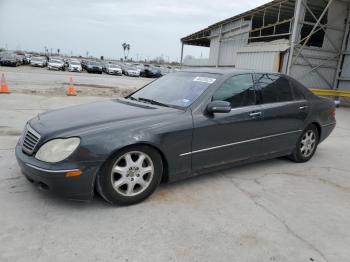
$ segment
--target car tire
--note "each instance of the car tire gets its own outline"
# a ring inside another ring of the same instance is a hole
[[[97,191],[106,201],[112,204],[123,205],[130,205],[138,203],[144,200],[148,197],[155,191],[161,180],[163,169],[162,159],[159,153],[153,148],[146,146],[131,146],[120,151],[108,160],[102,167],[97,177],[96,182]]]
[[[299,163],[303,163],[308,161],[312,158],[316,151],[319,141],[319,133],[317,127],[313,124],[311,124],[305,129],[298,139],[297,142],[296,146],[293,152],[289,157],[292,161]]]

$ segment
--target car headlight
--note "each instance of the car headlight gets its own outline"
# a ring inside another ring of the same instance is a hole
[[[72,154],[79,145],[80,143],[80,139],[76,137],[72,137],[74,138],[62,139],[57,139],[51,140],[41,146],[35,156],[36,159],[46,162],[53,163],[61,161],[65,159]]]

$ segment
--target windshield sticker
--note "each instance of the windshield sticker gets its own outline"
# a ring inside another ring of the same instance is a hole
[[[201,77],[196,77],[192,80],[198,82],[202,82],[210,84],[214,83],[216,80],[215,78]]]

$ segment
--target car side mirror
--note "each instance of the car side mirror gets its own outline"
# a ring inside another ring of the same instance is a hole
[[[231,104],[229,102],[225,101],[213,101],[208,104],[206,109],[207,111],[208,112],[212,114],[213,113],[229,113],[231,110]]]

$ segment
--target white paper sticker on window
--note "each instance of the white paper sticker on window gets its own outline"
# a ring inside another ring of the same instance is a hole
[[[215,78],[201,77],[196,77],[192,80],[198,82],[202,82],[210,84],[214,83],[216,80]]]

